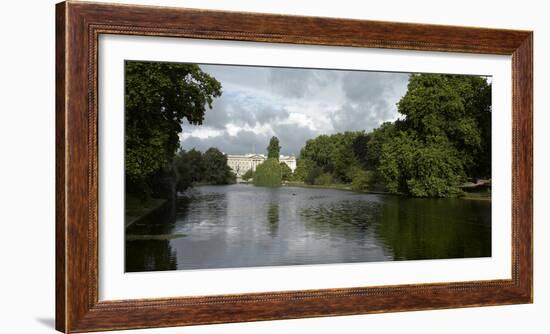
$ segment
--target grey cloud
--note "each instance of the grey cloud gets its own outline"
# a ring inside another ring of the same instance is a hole
[[[227,153],[240,154],[249,153],[255,148],[256,153],[265,153],[271,134],[257,134],[247,129],[268,125],[280,140],[283,154],[297,154],[306,141],[319,135],[352,130],[371,130],[383,122],[397,118],[396,103],[406,91],[409,74],[358,71],[324,70],[214,65],[201,65],[201,68],[215,77],[222,83],[222,96],[214,101],[212,110],[207,111],[203,126],[220,131],[221,135],[201,139],[197,137],[187,137],[182,143],[182,148],[186,149],[195,148],[203,151],[213,146]],[[313,122],[313,128],[326,129],[324,121],[331,120],[332,130],[312,130],[303,124],[289,123],[289,110],[298,114],[302,113]],[[225,130],[228,123],[233,124],[239,132],[233,137]],[[184,123],[183,128],[184,133],[193,131],[197,127]]]
[[[220,136],[206,138],[190,137],[182,141],[181,147],[186,150],[194,148],[203,152],[211,147],[215,147],[228,154],[244,154],[253,152],[266,154],[268,144],[272,135],[278,136],[281,147],[281,154],[288,155],[292,154],[299,155],[300,150],[307,140],[319,135],[308,128],[293,124],[281,124],[274,127],[274,134],[257,134],[251,131],[244,130],[239,131],[237,135],[232,136],[226,131]]]
[[[273,91],[283,96],[294,98],[303,98],[309,95],[314,95],[315,91],[332,83],[336,80],[338,76],[337,71],[294,68],[271,68],[269,79],[269,82]]]
[[[274,122],[285,119],[289,116],[289,113],[281,106],[271,104],[267,101],[251,96],[245,93],[236,94],[229,92],[215,100],[211,110],[207,109],[203,125],[218,129],[224,129],[228,123],[232,123],[237,126],[253,126]],[[184,129],[190,129],[190,125],[183,123]]]
[[[354,71],[344,73],[342,79],[342,89],[346,97],[346,102],[336,112],[331,115],[331,120],[336,131],[357,130],[365,130],[369,131],[381,124],[382,122],[394,119],[398,116],[396,104],[401,96],[405,94],[408,82],[409,74],[401,73],[363,72]]]

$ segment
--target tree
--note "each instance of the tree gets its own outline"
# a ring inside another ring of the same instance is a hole
[[[282,177],[281,168],[279,163],[277,159],[273,158],[269,158],[256,167],[256,170],[254,174],[254,185],[257,186],[276,187],[281,186],[282,182]]]
[[[354,191],[360,192],[364,192],[372,189],[374,185],[374,171],[368,170],[368,171],[358,168],[354,172],[351,188]]]
[[[418,139],[413,133],[401,132],[383,146],[380,161],[380,172],[385,181],[387,189],[394,193],[401,193],[418,197],[446,197],[455,196],[461,193],[459,186],[464,180],[463,162],[457,150],[444,140],[427,144]]]
[[[219,185],[223,184],[234,183],[235,181],[235,176],[227,164],[227,158],[219,149],[211,147],[203,155],[203,160],[202,162],[204,170],[204,173],[201,181],[206,183]]]
[[[315,180],[323,174],[323,170],[322,168],[318,166],[314,166],[314,167],[310,169],[304,179],[304,182],[307,184],[315,184]]]
[[[192,179],[191,164],[187,157],[187,153],[183,150],[176,155],[174,162],[176,174],[176,191],[183,191],[191,186],[193,181]]]
[[[279,160],[280,150],[281,148],[279,144],[279,140],[277,137],[273,136],[270,140],[269,144],[267,148],[268,154],[268,158],[272,158],[278,160]]]
[[[313,139],[308,140],[305,145],[301,150],[300,155],[300,159],[308,160],[312,162],[317,166],[322,167],[322,170],[326,172],[332,172],[334,169],[334,162],[332,158],[333,145],[333,141],[330,136],[326,135],[321,135]]]
[[[388,190],[420,197],[444,197],[455,196],[461,193],[460,185],[466,180],[466,176],[490,175],[490,164],[484,155],[490,154],[490,129],[487,125],[491,110],[488,94],[491,88],[484,78],[469,76],[422,74],[415,74],[410,77],[407,92],[398,104],[398,111],[406,117],[394,122],[394,129],[384,134],[378,162],[378,170],[384,179]]]
[[[465,172],[471,176],[481,177],[490,175],[490,161],[491,129],[490,125],[491,111],[491,87],[485,78],[474,76],[426,74],[415,74],[410,77],[407,92],[398,104],[398,112],[407,117],[402,121],[404,129],[415,131],[419,139],[426,143],[436,141],[442,136],[459,152],[464,163]]]
[[[280,162],[281,173],[282,181],[290,181],[292,177],[292,171],[290,167],[284,162]]]
[[[304,179],[314,166],[320,167],[323,173],[330,174],[332,178],[340,182],[351,182],[353,169],[359,165],[359,161],[356,156],[354,149],[357,138],[365,134],[362,132],[345,132],[331,135],[321,135],[315,138],[308,140],[305,145],[301,150],[300,155],[300,160],[311,162],[313,164],[308,168],[307,173],[300,174]],[[302,173],[302,169],[298,165],[297,172]]]
[[[251,179],[253,179],[254,175],[254,171],[252,169],[248,169],[241,177],[242,179],[247,182]]]
[[[295,170],[291,178],[295,181],[304,182],[306,176],[314,165],[314,163],[310,160],[301,158],[297,160],[297,165]]]
[[[353,149],[353,145],[356,140],[363,133],[359,132],[346,132],[333,135],[330,137],[333,141],[331,154],[334,166],[334,170],[331,174],[337,181],[347,183],[352,181],[353,172],[359,164],[358,160]]]
[[[126,148],[125,163],[125,170],[127,182],[131,183],[135,191],[146,191],[147,179],[164,167],[171,164],[179,144],[179,136],[183,119],[192,124],[200,125],[203,121],[206,107],[211,108],[213,99],[221,95],[221,84],[213,77],[202,71],[198,65],[137,61],[128,61],[125,65],[125,144]]]
[[[179,151],[174,160],[174,166],[176,171],[177,179],[176,187],[178,191],[183,191],[189,187],[194,183],[202,181],[204,174],[203,156],[201,152],[192,148],[189,152],[184,150]]]
[[[381,125],[366,135],[364,150],[364,153],[360,157],[363,167],[368,170],[376,170],[380,162],[380,155],[382,151],[382,146],[386,141],[391,139],[392,136],[395,132],[395,123],[386,122]]]

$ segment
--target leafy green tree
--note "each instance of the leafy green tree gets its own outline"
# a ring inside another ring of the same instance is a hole
[[[248,170],[243,174],[241,178],[245,181],[247,181],[247,182],[251,179],[253,179],[254,175],[254,171],[251,169]]]
[[[202,71],[198,65],[190,64],[166,63],[138,61],[128,61],[125,65],[125,144],[126,148],[125,163],[125,170],[127,182],[131,183],[134,190],[146,191],[147,179],[164,167],[171,164],[179,144],[179,134],[182,130],[181,124],[184,119],[191,124],[201,125],[203,121],[206,108],[211,108],[213,99],[221,95],[221,84],[213,77]]]
[[[281,186],[282,182],[282,177],[281,168],[278,160],[274,158],[269,158],[256,167],[256,170],[254,174],[254,185],[257,186],[276,187]]]
[[[313,139],[308,140],[305,145],[301,150],[300,155],[300,159],[307,160],[313,162],[317,166],[322,167],[322,170],[326,172],[332,172],[334,169],[334,162],[332,158],[333,146],[333,141],[330,136],[326,135],[321,135]]]
[[[358,168],[357,168],[354,173],[351,188],[354,191],[360,192],[364,192],[370,190],[373,183],[373,176],[374,172],[372,171],[368,171]]]
[[[322,135],[307,141],[305,145],[301,150],[300,159],[311,162],[322,169],[323,173],[328,173],[336,180],[340,182],[351,182],[353,169],[359,165],[359,161],[356,156],[354,149],[357,138],[363,135],[363,132],[345,132],[331,135]],[[307,172],[311,171],[311,167]]]
[[[184,150],[179,151],[174,160],[174,164],[177,176],[177,190],[182,191],[186,189],[196,182],[202,182],[204,174],[203,156],[201,152],[192,148],[189,152]]]
[[[402,132],[383,145],[380,162],[380,172],[385,180],[386,187],[390,191],[396,193],[402,193],[418,197],[446,197],[455,196],[461,193],[459,186],[465,179],[463,164],[460,153],[447,142],[443,141],[426,144],[410,133]]]
[[[295,170],[291,178],[295,181],[304,182],[305,179],[310,170],[313,168],[314,164],[311,160],[301,158],[297,160],[297,165]]]
[[[392,137],[395,131],[395,123],[385,122],[379,127],[375,129],[366,135],[358,136],[354,144],[354,151],[358,160],[365,169],[370,170],[376,170],[379,165],[379,161],[383,144]]]
[[[233,183],[235,182],[235,176],[227,164],[227,158],[219,149],[211,147],[203,154],[202,162],[204,170],[204,173],[201,179],[201,181],[206,183],[219,185]]]
[[[192,169],[192,165],[190,161],[187,157],[187,152],[181,150],[176,156],[174,160],[175,169],[177,178],[176,185],[176,191],[183,191],[191,186],[193,181]]]
[[[368,168],[378,164],[377,170],[384,179],[389,191],[421,197],[449,197],[461,194],[460,186],[468,176],[477,177],[490,175],[490,161],[486,157],[490,152],[490,115],[491,111],[490,100],[490,86],[484,78],[471,76],[424,74],[415,74],[410,77],[407,92],[398,104],[398,110],[404,117],[394,123],[393,128],[381,135],[380,140],[375,140],[376,130],[367,145],[367,150],[377,155],[377,150],[380,149],[379,160],[366,158]]]
[[[313,166],[308,172],[304,179],[304,182],[307,184],[311,184],[309,185],[315,184],[315,180],[324,173],[322,168],[318,166]]]
[[[353,172],[358,165],[359,167],[359,161],[356,156],[353,147],[356,140],[363,133],[359,132],[345,132],[330,136],[333,141],[333,150],[331,154],[334,166],[334,170],[331,174],[334,178],[340,182],[346,183],[351,182],[353,176]]]
[[[413,130],[422,141],[427,142],[438,141],[440,137],[445,137],[453,147],[460,152],[464,165],[465,171],[472,177],[490,176],[490,153],[491,135],[490,131],[491,104],[490,97],[491,87],[484,78],[475,76],[424,74],[415,74],[410,77],[407,92],[398,104],[398,112],[405,116],[402,122],[405,129]]]
[[[270,140],[269,144],[267,148],[268,154],[268,159],[270,158],[274,159],[279,160],[280,153],[279,153],[281,148],[279,144],[279,140],[277,137],[273,136]]]
[[[290,181],[292,177],[292,171],[290,167],[284,162],[280,162],[280,166],[281,170],[282,181]]]

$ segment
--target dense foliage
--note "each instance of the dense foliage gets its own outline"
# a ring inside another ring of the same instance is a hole
[[[337,183],[350,183],[355,191],[382,190],[418,197],[448,197],[461,195],[461,185],[469,179],[491,178],[491,87],[485,78],[472,76],[426,74],[414,74],[410,77],[407,91],[398,104],[399,119],[394,122],[387,122],[368,133],[362,131],[322,135],[307,141],[301,152],[293,179],[310,184],[325,184],[329,181]]]
[[[273,158],[269,158],[256,167],[256,171],[254,173],[254,185],[257,186],[276,187],[281,186],[282,182],[282,178],[281,167],[278,160]]]
[[[277,137],[273,136],[270,140],[269,144],[267,148],[268,156],[268,158],[272,158],[278,160],[279,160],[279,153],[281,148],[279,144],[279,140]]]
[[[221,95],[221,84],[214,78],[201,70],[198,65],[189,64],[130,61],[125,63],[125,144],[126,148],[125,163],[125,170],[128,190],[139,193],[148,192],[149,185],[157,174],[171,165],[175,154],[179,146],[179,135],[182,129],[181,125],[184,119],[189,123],[198,125],[202,124],[206,108],[210,108],[214,98]]]
[[[365,134],[362,132],[346,132],[330,135],[322,135],[307,141],[305,145],[301,150],[295,174],[296,180],[311,184],[320,183],[314,180],[323,174],[329,174],[334,181],[344,183],[351,182],[355,168],[359,166],[359,161],[354,151],[355,142]],[[326,181],[326,176],[323,177]]]
[[[236,177],[227,164],[227,157],[220,151],[216,148],[209,148],[204,154],[199,151],[193,149],[187,152],[182,150],[176,155],[175,162],[175,167],[177,175],[177,179],[176,190],[182,191],[188,188],[194,183],[201,183],[218,185],[236,183]]]
[[[284,162],[280,162],[280,166],[281,172],[282,181],[290,181],[292,178],[292,171],[290,167]]]
[[[469,76],[424,74],[410,76],[407,92],[398,105],[398,111],[406,117],[395,122],[394,130],[387,132],[380,154],[378,169],[390,191],[421,197],[444,197],[455,196],[461,193],[460,185],[470,178],[490,178],[491,134],[490,120],[491,116],[490,86],[484,78]]]
[[[254,175],[254,171],[251,169],[247,170],[241,177],[244,181],[248,182],[249,180],[253,179]]]

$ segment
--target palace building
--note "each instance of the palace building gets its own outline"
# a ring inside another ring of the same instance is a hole
[[[227,154],[227,163],[228,165],[236,175],[239,178],[245,173],[249,170],[255,171],[257,166],[267,159],[266,155],[260,154],[253,154],[237,155]],[[288,165],[293,173],[296,168],[296,159],[294,155],[286,156],[281,154],[278,161],[283,162]]]

